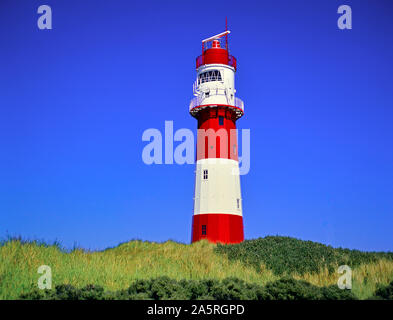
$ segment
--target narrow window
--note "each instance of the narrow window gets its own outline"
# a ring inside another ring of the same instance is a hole
[[[206,225],[202,225],[202,235],[206,235]]]
[[[203,170],[203,179],[206,180],[208,179],[208,170]]]
[[[237,199],[237,209],[240,209],[240,199]]]
[[[219,116],[219,124],[220,126],[224,125],[224,117],[223,116]]]

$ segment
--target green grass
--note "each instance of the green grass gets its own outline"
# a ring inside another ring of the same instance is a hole
[[[75,249],[68,252],[61,248],[59,244],[47,245],[42,242],[26,242],[19,239],[11,239],[3,242],[0,247],[0,299],[15,299],[30,292],[37,287],[37,281],[40,276],[37,272],[39,265],[49,265],[52,270],[52,286],[68,284],[80,289],[92,283],[109,291],[119,291],[127,289],[134,281],[167,277],[175,281],[188,280],[198,281],[211,279],[219,281],[229,278],[235,278],[251,285],[263,286],[288,276],[297,280],[304,280],[317,287],[335,286],[340,275],[335,271],[340,264],[349,264],[353,269],[353,294],[360,299],[371,298],[378,286],[387,285],[393,280],[393,260],[392,253],[367,253],[354,250],[336,249],[320,244],[284,237],[268,237],[246,241],[238,245],[225,246],[212,244],[206,241],[202,241],[189,245],[168,241],[164,243],[145,242],[135,240],[101,251],[88,252],[82,249]]]

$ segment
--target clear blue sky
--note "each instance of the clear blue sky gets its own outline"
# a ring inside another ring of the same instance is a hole
[[[146,128],[164,129],[164,120],[174,120],[174,129],[189,128],[196,131],[196,121],[187,113],[195,74],[195,57],[200,54],[200,40],[224,30],[226,15],[232,32],[230,39],[231,53],[238,58],[237,95],[244,100],[246,112],[237,127],[251,129],[251,169],[248,175],[241,177],[246,239],[278,234],[345,247],[369,250],[393,250],[393,2],[389,0],[249,1],[152,1],[0,0],[0,238],[8,234],[51,241],[57,239],[69,248],[75,243],[85,248],[102,249],[134,238],[153,241],[177,240],[186,243],[190,242],[194,184],[194,165],[144,165],[141,156],[143,147],[142,134]],[[53,12],[53,30],[37,29],[37,7],[43,4],[51,5]],[[337,29],[337,8],[342,4],[352,5],[353,30]]]

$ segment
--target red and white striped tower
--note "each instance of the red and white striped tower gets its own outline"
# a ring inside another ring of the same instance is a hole
[[[236,59],[228,53],[228,35],[231,31],[226,31],[222,33],[202,41],[202,55],[197,57],[196,64],[197,78],[193,86],[194,96],[190,104],[190,114],[198,120],[197,156],[193,223],[192,224],[192,242],[207,238],[210,242],[232,243],[238,243],[244,240],[241,191],[240,184],[236,122],[244,113],[244,106],[242,101],[235,96],[234,80],[236,69]]]

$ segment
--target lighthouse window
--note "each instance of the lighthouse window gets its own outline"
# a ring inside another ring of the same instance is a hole
[[[203,170],[203,179],[206,180],[208,179],[208,170]]]
[[[221,72],[218,70],[210,70],[212,71],[207,71],[199,74],[199,84],[212,81],[222,81]]]
[[[206,225],[202,225],[202,235],[206,235]]]
[[[219,124],[220,126],[224,125],[224,117],[223,116],[219,116]]]
[[[240,199],[237,199],[237,209],[240,209]]]

